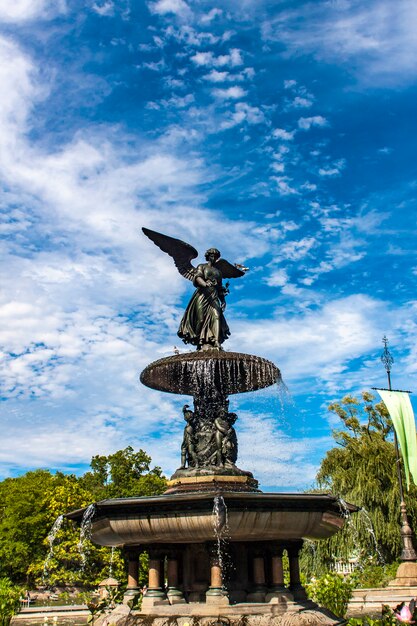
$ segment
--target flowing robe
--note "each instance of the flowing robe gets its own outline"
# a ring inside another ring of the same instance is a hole
[[[187,307],[180,324],[178,335],[183,341],[201,347],[207,344],[217,348],[230,336],[230,331],[224,316],[221,306],[224,301],[224,290],[222,284],[222,274],[215,266],[205,263],[197,266],[193,284],[197,287]],[[200,287],[196,281],[198,277],[212,284],[208,287]]]

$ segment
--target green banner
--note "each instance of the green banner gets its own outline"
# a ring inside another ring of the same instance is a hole
[[[404,463],[407,485],[407,489],[409,489],[410,483],[410,473],[416,486],[417,484],[417,444],[415,420],[408,392],[381,390],[377,389],[378,392],[386,406],[392,420],[401,450]]]

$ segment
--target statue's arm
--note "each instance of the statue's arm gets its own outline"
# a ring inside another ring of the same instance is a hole
[[[201,265],[202,264],[198,265],[195,271],[195,275],[193,281],[194,286],[198,288],[198,287],[203,288],[207,288],[209,285],[205,279],[204,276],[203,266]]]

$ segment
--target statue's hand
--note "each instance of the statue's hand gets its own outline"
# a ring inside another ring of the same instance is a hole
[[[221,308],[222,312],[224,312],[226,308],[226,302],[222,302],[224,303],[221,303]]]

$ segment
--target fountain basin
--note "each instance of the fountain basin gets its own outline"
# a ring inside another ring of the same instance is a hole
[[[198,494],[182,494],[135,498],[126,498],[106,500],[97,503],[92,525],[92,542],[104,546],[130,546],[160,543],[199,543],[213,540],[214,534],[213,502],[217,492]],[[330,537],[343,527],[345,520],[337,498],[324,494],[296,494],[227,492],[222,494],[227,508],[228,528],[227,536],[234,542],[247,541],[293,540],[302,538],[323,539]],[[84,508],[67,514],[68,518],[81,524]],[[357,511],[356,507],[349,505],[352,511]]]
[[[254,391],[280,382],[281,378],[279,369],[270,361],[261,357],[240,353],[215,350],[203,350],[180,354],[160,359],[148,365],[143,371],[140,377],[140,381],[150,388],[166,392],[187,395],[196,395],[203,389],[215,388],[222,391],[226,395]]]

